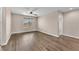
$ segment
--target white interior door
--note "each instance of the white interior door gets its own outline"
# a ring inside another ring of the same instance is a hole
[[[63,14],[62,12],[59,16],[59,35],[62,35],[63,33]]]

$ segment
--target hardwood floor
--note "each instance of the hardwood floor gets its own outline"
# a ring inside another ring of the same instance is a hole
[[[7,45],[3,46],[0,47],[0,50],[3,51],[79,51],[79,39],[77,39],[65,36],[60,36],[59,38],[57,37],[52,36],[39,32],[30,32],[28,33],[24,33],[12,35]]]

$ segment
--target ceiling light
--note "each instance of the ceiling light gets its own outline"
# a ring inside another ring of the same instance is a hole
[[[72,10],[74,8],[69,8],[69,10]]]

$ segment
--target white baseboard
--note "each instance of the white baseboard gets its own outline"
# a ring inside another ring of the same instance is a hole
[[[59,37],[59,35],[53,34],[48,33],[43,31],[38,31],[44,33],[45,33],[52,36]]]
[[[30,30],[29,31],[25,31],[15,32],[10,33],[12,34],[17,34],[27,32],[38,31],[36,30]]]
[[[12,32],[9,36],[9,37],[6,41],[5,43],[0,44],[2,46],[7,45],[8,42],[11,36],[12,35],[18,33],[22,33],[27,32],[36,31],[38,30],[30,30],[28,31],[24,31],[16,32]],[[52,36],[59,37],[58,35],[47,33],[48,32],[38,31],[44,33],[45,33]]]
[[[69,36],[70,37],[79,39],[79,37],[70,35],[66,34],[62,34],[65,36]]]

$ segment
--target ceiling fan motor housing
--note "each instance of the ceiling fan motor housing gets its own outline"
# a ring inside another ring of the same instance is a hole
[[[33,12],[30,12],[31,15]]]

